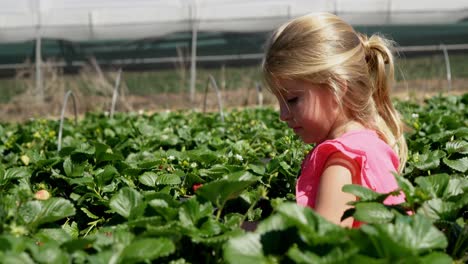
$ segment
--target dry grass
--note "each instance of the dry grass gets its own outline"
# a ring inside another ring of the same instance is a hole
[[[33,63],[25,63],[24,69],[19,70],[16,77],[16,81],[20,82],[27,88],[25,92],[15,97],[6,104],[1,104],[0,122],[19,122],[34,118],[49,118],[58,119],[62,107],[64,95],[68,89],[72,91],[77,101],[78,112],[82,114],[91,111],[110,111],[112,98],[117,71],[111,71],[103,72],[92,57],[86,66],[82,68],[78,75],[65,77],[60,68],[53,68],[51,63],[44,63],[43,74],[44,99],[42,103],[38,98],[34,80],[35,70]],[[125,112],[143,110],[147,112],[154,112],[166,110],[203,109],[205,93],[197,93],[194,102],[190,102],[188,93],[170,93],[166,92],[141,96],[129,94],[125,81],[121,81],[116,111]],[[395,84],[392,96],[405,100],[420,102],[425,98],[441,93],[446,93],[447,81],[434,79],[436,80],[413,80]],[[229,109],[257,105],[257,94],[253,80],[243,75],[242,86],[234,90],[224,90],[226,79],[223,73],[220,82],[220,86],[224,108]],[[459,94],[468,92],[468,79],[457,79],[452,82],[453,89],[449,92],[453,94]],[[209,90],[206,103],[208,111],[218,111],[217,97],[213,90]],[[267,91],[263,91],[263,105],[276,105],[276,99]],[[180,65],[178,72],[182,84],[187,78],[187,74]],[[71,103],[68,103],[69,113],[72,113]]]

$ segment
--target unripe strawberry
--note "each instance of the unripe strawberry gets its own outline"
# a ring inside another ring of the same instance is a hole
[[[50,194],[47,190],[41,190],[37,191],[34,195],[35,199],[40,200],[45,200],[49,199],[51,195]]]

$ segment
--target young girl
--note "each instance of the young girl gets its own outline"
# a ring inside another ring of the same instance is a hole
[[[350,218],[340,223],[340,218],[348,207],[345,203],[357,199],[352,195],[341,191],[344,184],[359,184],[381,193],[390,192],[399,188],[392,173],[401,171],[406,161],[407,148],[403,134],[403,124],[389,97],[389,91],[394,73],[393,57],[390,50],[390,42],[382,37],[374,35],[369,38],[354,31],[352,27],[335,15],[324,13],[306,15],[292,20],[280,27],[273,35],[268,45],[263,65],[264,76],[270,88],[280,102],[280,118],[306,143],[318,144],[305,158],[296,188],[296,198],[298,204],[312,207],[315,211],[332,222],[346,226],[358,227],[360,223]],[[385,204],[395,204],[405,201],[402,195],[387,198]]]

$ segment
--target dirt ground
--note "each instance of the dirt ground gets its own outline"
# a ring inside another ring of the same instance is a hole
[[[201,93],[196,94],[194,102],[190,102],[189,93],[179,94],[169,93],[155,94],[143,96],[129,95],[120,96],[117,101],[115,111],[122,112],[135,112],[144,111],[148,113],[169,110],[181,110],[194,109],[202,112],[206,103],[206,111],[218,111],[217,95],[213,92],[207,94],[205,104],[205,94]],[[21,95],[14,98],[9,102],[4,104],[0,104],[0,122],[22,122],[34,118],[59,119],[63,103],[64,93],[55,93],[57,94],[47,96],[42,103],[35,96],[27,95]],[[431,81],[425,80],[419,80],[396,84],[392,93],[392,97],[404,100],[411,100],[417,102],[421,102],[426,98],[439,94],[462,94],[468,92],[468,80],[456,80],[452,82],[452,90],[448,90],[446,81],[435,80]],[[239,108],[259,105],[256,89],[252,88],[250,89],[241,89],[230,91],[221,91],[222,99],[223,109]],[[112,99],[112,96],[89,96],[77,93],[75,96],[77,111],[80,116],[89,111],[110,111]],[[272,94],[267,91],[263,91],[263,105],[276,106],[276,100]],[[73,104],[70,99],[67,105],[66,116],[72,117],[73,113]]]

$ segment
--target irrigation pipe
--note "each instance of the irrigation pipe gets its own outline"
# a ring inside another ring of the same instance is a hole
[[[112,100],[110,112],[110,119],[113,119],[113,116],[115,111],[115,107],[118,96],[118,89],[120,86],[121,77],[122,69],[120,68],[118,72],[114,87]]]
[[[211,75],[209,75],[208,82],[206,86],[204,98],[203,113],[207,112],[206,111],[207,97],[208,88],[210,85],[211,84],[215,89],[216,94],[217,96],[219,112],[220,112],[221,121],[224,122],[224,118],[222,101],[220,92],[218,88],[218,86],[213,76]]]
[[[441,44],[441,48],[443,52],[444,56],[445,63],[446,67],[446,73],[448,85],[448,91],[450,91],[452,87],[451,69],[449,57],[448,53],[447,46],[443,44]]]
[[[61,150],[62,140],[63,125],[66,107],[67,107],[67,105],[68,99],[71,95],[74,108],[75,126],[77,125],[77,110],[75,97],[71,90],[68,90],[64,97],[64,100],[61,112],[60,123],[59,129],[57,147],[58,145],[58,151],[60,151]]]
[[[260,107],[263,106],[263,97],[262,86],[260,82],[256,82],[257,99],[257,103]]]

